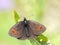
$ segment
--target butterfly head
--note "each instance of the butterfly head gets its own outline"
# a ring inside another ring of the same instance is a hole
[[[28,21],[25,17],[23,21],[23,22],[26,27],[28,25]]]

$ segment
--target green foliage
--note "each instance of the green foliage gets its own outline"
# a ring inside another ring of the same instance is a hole
[[[20,18],[17,12],[15,10],[14,13],[14,17],[16,24]]]
[[[31,45],[48,45],[47,41],[48,41],[47,37],[45,37],[45,36],[41,34],[42,35],[40,35],[35,39],[29,41],[33,44]]]
[[[35,39],[29,41],[32,43],[30,44],[35,45],[42,45]]]
[[[41,34],[35,39],[39,41],[41,40],[45,42],[47,42],[48,39],[46,39],[48,38]]]
[[[48,38],[41,34],[35,39],[40,43],[42,44],[40,45],[49,45],[47,44]]]

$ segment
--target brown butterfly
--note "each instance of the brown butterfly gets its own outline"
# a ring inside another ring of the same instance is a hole
[[[9,35],[18,39],[19,39],[23,40],[29,38],[27,39],[32,39],[37,37],[38,35],[42,33],[46,30],[45,26],[37,22],[32,21],[30,20],[26,20],[26,18],[24,18],[24,20],[19,22],[12,27],[9,31]]]

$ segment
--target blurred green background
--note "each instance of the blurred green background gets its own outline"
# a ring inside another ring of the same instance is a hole
[[[32,45],[29,40],[23,40],[25,41],[18,40],[15,38],[9,36],[8,33],[9,30],[11,26],[13,26],[15,24],[14,15],[14,10],[16,10],[21,18],[20,20],[22,20],[23,17],[26,17],[27,19],[34,20],[40,23],[41,23],[46,26],[47,29],[46,30],[43,34],[44,35],[47,37],[49,38],[47,39],[49,39],[52,44],[53,42],[53,45],[60,45],[60,1],[58,0],[0,0],[0,45]]]

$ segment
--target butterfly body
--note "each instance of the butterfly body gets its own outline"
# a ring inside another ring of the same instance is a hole
[[[30,36],[29,31],[29,27],[28,22],[25,18],[23,22],[24,26],[24,29],[26,33],[26,36],[29,37]]]
[[[37,37],[38,35],[42,33],[46,30],[45,26],[37,22],[35,22],[30,20],[26,20],[26,18],[24,18],[24,20],[19,22],[12,27],[11,28],[9,31],[9,35],[18,39],[19,39],[23,40],[29,38],[27,39],[32,39]]]

